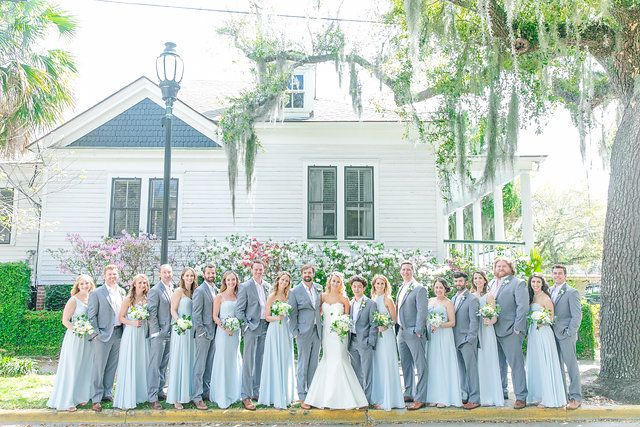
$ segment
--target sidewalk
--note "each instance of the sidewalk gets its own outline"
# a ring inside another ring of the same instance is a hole
[[[480,422],[484,421],[499,422],[572,421],[590,421],[613,420],[627,421],[640,420],[640,406],[585,406],[575,411],[568,411],[564,409],[540,409],[532,406],[518,411],[511,408],[495,408],[485,407],[470,411],[454,408],[437,409],[431,408],[416,411],[396,410],[388,412],[375,410],[360,411],[356,410],[311,410],[307,411],[296,408],[288,410],[260,409],[254,412],[238,409],[201,411],[195,410],[165,410],[161,411],[141,410],[130,411],[106,410],[99,414],[88,410],[81,410],[73,413],[50,410],[0,410],[0,423],[40,423],[44,424],[65,423],[82,423],[122,425],[147,423],[160,424],[200,424],[204,423],[239,424],[267,423],[272,424],[320,424],[373,425],[385,423],[400,423],[457,422]]]

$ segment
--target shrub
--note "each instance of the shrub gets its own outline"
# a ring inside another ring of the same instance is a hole
[[[25,358],[5,357],[0,358],[0,377],[11,377],[27,375],[37,372],[39,368],[37,362],[32,359]]]
[[[18,334],[20,338],[14,347],[15,354],[20,355],[45,356],[56,357],[59,353],[66,328],[61,322],[62,311],[52,311],[42,310],[40,311],[27,311],[24,316],[22,326]]]
[[[10,348],[20,340],[18,332],[23,324],[23,318],[26,311],[30,295],[29,289],[30,285],[30,270],[26,263],[20,262],[16,263],[0,263],[0,348]]]
[[[594,317],[591,305],[582,300],[581,304],[582,314],[582,321],[578,331],[578,338],[576,346],[576,350],[578,359],[595,359],[595,354],[596,344],[594,322]]]
[[[70,297],[70,291],[73,285],[46,285],[45,288],[45,296],[44,309],[54,311],[59,310],[63,310],[65,305]]]

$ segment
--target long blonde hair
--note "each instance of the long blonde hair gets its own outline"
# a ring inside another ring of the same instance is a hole
[[[325,288],[325,294],[329,294],[331,290],[331,280],[334,276],[339,278],[340,282],[339,292],[344,296],[346,296],[345,288],[344,284],[345,280],[344,275],[343,273],[337,271],[333,271],[327,276]]]
[[[279,284],[280,279],[284,276],[288,276],[290,281],[289,286],[286,287],[283,291],[283,292],[285,299],[288,299],[288,295],[291,287],[291,282],[292,278],[290,273],[286,271],[280,271],[276,276],[275,281],[272,292],[271,292],[274,297],[277,293],[280,285]]]
[[[80,282],[85,281],[89,282],[91,286],[89,290],[89,292],[93,291],[95,288],[95,283],[91,276],[90,276],[86,274],[82,274],[78,276],[77,277],[74,283],[70,292],[71,297],[72,296],[76,295],[79,291]]]
[[[373,277],[372,281],[371,296],[372,300],[375,296],[378,296],[375,286],[377,280],[382,280],[385,286],[382,295],[386,296],[390,296],[391,294],[391,287],[388,279],[385,275],[381,274],[377,274]]]
[[[138,274],[133,277],[127,296],[130,300],[133,305],[133,301],[134,303],[136,293],[135,289],[135,285],[137,281],[141,279],[145,280],[146,284],[146,288],[143,292],[143,297],[146,299],[148,291],[150,286],[148,277],[144,274]]]

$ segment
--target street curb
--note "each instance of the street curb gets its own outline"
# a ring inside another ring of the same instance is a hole
[[[398,410],[388,411],[370,410],[366,411],[352,410],[321,410],[315,409],[307,411],[297,408],[287,410],[263,409],[254,412],[236,408],[232,409],[203,411],[193,410],[164,410],[160,411],[144,410],[123,411],[107,409],[100,413],[84,410],[72,412],[49,410],[0,410],[0,423],[42,423],[46,424],[61,423],[87,423],[124,425],[129,424],[152,423],[164,424],[171,423],[189,424],[206,423],[218,423],[249,424],[253,423],[282,424],[330,424],[371,425],[391,423],[464,422],[480,422],[485,421],[498,422],[575,421],[615,420],[640,420],[640,406],[630,406],[608,407],[583,407],[575,411],[568,411],[562,408],[555,409],[530,407],[520,410],[505,408],[484,407],[469,411],[456,408],[429,408],[417,411]]]

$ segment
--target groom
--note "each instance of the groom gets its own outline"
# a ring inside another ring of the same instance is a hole
[[[313,265],[304,265],[301,269],[302,282],[290,291],[288,301],[292,308],[289,318],[289,324],[292,335],[296,338],[298,355],[297,372],[297,384],[298,394],[303,409],[309,409],[312,407],[304,402],[309,386],[310,386],[318,364],[322,333],[322,324],[320,312],[321,304],[321,297],[318,284],[314,283],[315,269]]]
[[[405,389],[404,394],[404,402],[412,402],[407,406],[407,410],[416,410],[425,406],[427,395],[427,372],[425,346],[428,339],[426,325],[428,310],[428,293],[425,287],[413,278],[413,264],[409,261],[402,261],[400,268],[400,272],[403,282],[398,293],[398,315],[397,319],[399,327],[397,338]],[[415,394],[411,396],[414,386],[414,366],[417,372],[417,383],[415,389]]]

